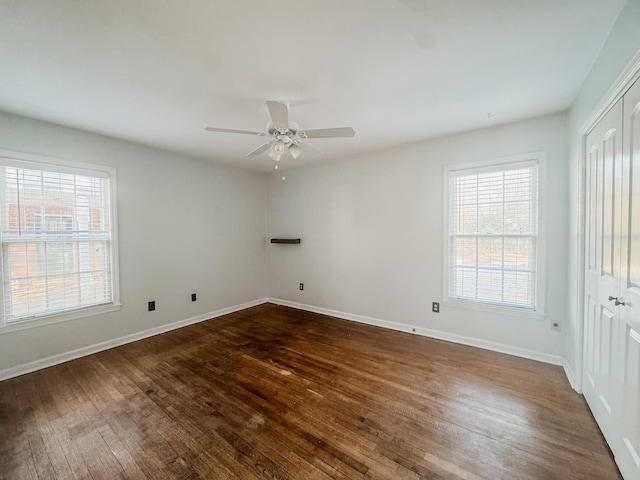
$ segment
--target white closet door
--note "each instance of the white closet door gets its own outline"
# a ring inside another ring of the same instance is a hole
[[[585,297],[585,364],[584,395],[612,450],[618,438],[615,420],[621,408],[622,396],[616,377],[619,376],[622,323],[619,309],[611,298],[617,297],[620,286],[621,232],[621,206],[620,202],[622,153],[622,100],[609,112],[587,138],[586,272]]]
[[[618,428],[621,438],[621,446],[614,454],[625,479],[640,479],[640,80],[625,94],[624,102],[623,188],[621,194],[621,214],[623,220],[621,242],[621,275],[619,297],[619,310],[623,322],[622,343],[619,353],[622,357],[621,362],[621,385],[623,401],[622,410],[618,419]]]

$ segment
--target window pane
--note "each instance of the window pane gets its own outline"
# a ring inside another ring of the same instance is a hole
[[[493,238],[482,237],[478,239],[478,257],[477,264],[479,267],[500,268],[502,267],[503,244],[503,237]]]
[[[504,268],[511,270],[533,270],[533,239],[525,237],[518,237],[514,238],[504,238],[505,253]]]
[[[532,275],[530,272],[522,271],[505,271],[504,294],[504,302],[513,304],[526,306],[530,304],[532,299],[529,289],[532,281]]]
[[[506,203],[504,207],[504,233],[521,234],[528,234],[533,232],[533,224],[531,216],[532,214],[531,205],[531,201],[513,201],[515,202]]]
[[[537,212],[537,165],[533,162],[526,162],[526,166],[497,166],[493,172],[485,168],[480,171],[472,169],[452,173],[450,179],[450,192],[449,233],[451,237],[450,246],[450,297],[533,308],[535,304],[535,283]]]
[[[491,202],[486,204],[480,204],[478,207],[478,233],[485,234],[499,234],[503,233],[503,224],[504,216],[502,203],[493,203]]]
[[[457,266],[475,266],[477,259],[477,251],[476,247],[477,243],[477,239],[475,238],[455,238],[454,244],[455,264]]]
[[[454,269],[453,275],[454,281],[453,286],[459,294],[460,298],[472,299],[476,297],[476,289],[477,269],[473,267],[460,267]]]
[[[502,291],[503,287],[502,276],[502,272],[498,270],[479,268],[478,270],[477,293],[476,299],[498,303],[502,301]]]
[[[458,211],[458,220],[456,224],[456,233],[461,234],[465,234],[469,233],[472,234],[478,232],[477,218],[478,214],[477,203],[465,204],[459,206]]]
[[[47,290],[47,283],[45,278],[21,278],[23,279],[11,280],[9,283],[9,303],[5,298],[6,308],[10,311],[6,312],[12,317],[18,317],[29,316],[32,311],[42,311],[46,308]]]
[[[5,319],[10,322],[23,318],[67,311],[84,307],[112,302],[110,210],[109,178],[94,177],[6,166],[2,168],[4,187],[2,226],[2,243],[4,263]]]

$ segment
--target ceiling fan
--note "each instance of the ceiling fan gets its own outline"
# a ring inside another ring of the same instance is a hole
[[[354,129],[350,127],[332,128],[300,131],[297,124],[289,122],[289,104],[277,101],[266,101],[271,120],[267,125],[267,132],[260,132],[210,127],[204,129],[213,132],[231,133],[271,137],[267,142],[248,153],[247,156],[252,157],[257,156],[269,150],[269,157],[278,162],[284,153],[287,150],[295,160],[304,150],[317,155],[322,153],[302,141],[306,139],[321,138],[354,137],[355,133]]]

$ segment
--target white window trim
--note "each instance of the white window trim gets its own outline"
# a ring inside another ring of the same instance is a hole
[[[65,173],[84,174],[98,177],[109,178],[110,186],[110,209],[112,236],[111,270],[112,274],[112,303],[75,309],[67,312],[29,318],[7,323],[4,317],[4,293],[0,294],[0,335],[31,328],[39,327],[120,310],[119,259],[118,248],[117,193],[116,168],[92,164],[21,152],[0,149],[0,162],[5,165],[21,167],[31,167],[35,169],[54,171]],[[3,258],[0,254],[0,272],[3,271]]]
[[[455,308],[470,309],[475,311],[535,319],[547,319],[546,308],[546,211],[546,174],[547,152],[540,151],[459,164],[445,165],[444,170],[443,206],[444,204],[443,221],[443,297],[441,301],[444,305]],[[463,170],[506,166],[510,164],[526,162],[528,161],[536,161],[538,165],[538,231],[536,243],[536,284],[535,305],[533,310],[523,308],[455,298],[449,296],[449,263],[450,259],[449,238],[449,180],[450,174]]]

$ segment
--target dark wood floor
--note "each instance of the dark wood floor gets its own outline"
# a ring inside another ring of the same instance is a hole
[[[476,479],[620,479],[609,451],[582,397],[572,392],[560,367],[266,304],[12,379],[0,383],[0,478],[35,479],[75,478],[224,479]]]

